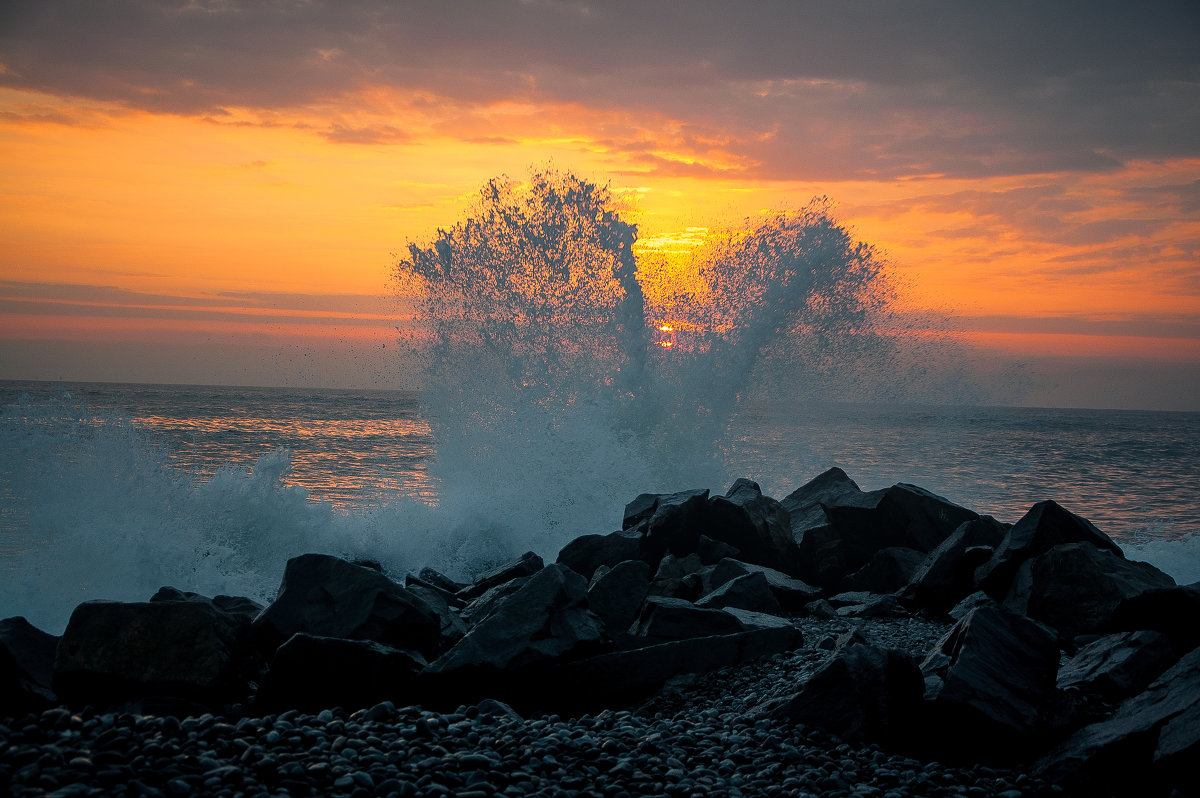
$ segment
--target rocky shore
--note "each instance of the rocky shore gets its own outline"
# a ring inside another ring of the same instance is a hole
[[[575,539],[548,565],[532,552],[459,584],[434,571],[388,576],[377,564],[312,554],[289,560],[278,596],[267,608],[241,597],[205,597],[165,587],[147,602],[86,602],[77,607],[61,639],[14,617],[0,622],[0,792],[16,795],[659,795],[1014,796],[1029,795],[1200,795],[1193,761],[1200,747],[1200,586],[1181,586],[1149,565],[1127,561],[1117,545],[1089,522],[1049,501],[1037,504],[1015,524],[1002,524],[908,484],[866,493],[835,468],[777,502],[743,479],[719,497],[701,491],[637,497],[627,506],[622,530]]]

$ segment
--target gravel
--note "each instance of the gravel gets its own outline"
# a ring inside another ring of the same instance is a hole
[[[1017,770],[946,766],[889,753],[874,746],[851,746],[824,732],[799,725],[746,717],[758,704],[789,692],[831,656],[832,640],[855,629],[870,642],[923,654],[945,629],[940,624],[914,619],[875,621],[801,619],[806,644],[802,649],[700,676],[675,678],[654,698],[638,707],[566,719],[553,715],[522,717],[491,700],[447,714],[385,703],[351,713],[340,709],[228,719],[209,714],[185,718],[53,708],[38,715],[0,719],[0,792],[14,795],[181,796],[454,796],[458,798],[505,796],[853,796],[867,798],[1052,795],[1057,790]]]

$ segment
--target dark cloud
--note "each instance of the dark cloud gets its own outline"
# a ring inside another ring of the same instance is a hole
[[[83,4],[61,0],[9,0],[0,11],[0,85],[106,100],[159,111],[212,115],[225,108],[282,109],[332,102],[369,87],[392,86],[435,108],[442,103],[475,104],[504,100],[569,104],[627,112],[643,120],[676,120],[720,136],[727,163],[741,163],[745,175],[755,177],[885,177],[933,173],[960,176],[1104,170],[1131,158],[1195,156],[1200,149],[1200,7],[1190,0],[1179,2],[1048,2],[963,3],[956,0],[731,3],[712,0],[584,2],[323,0],[264,2],[216,0],[171,3],[130,0]],[[378,130],[325,130],[333,140],[355,141]],[[638,143],[638,123],[613,139]]]

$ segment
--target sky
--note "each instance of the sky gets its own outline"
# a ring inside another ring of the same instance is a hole
[[[185,2],[8,0],[0,6],[0,379],[396,387],[411,381],[399,336],[412,324],[411,308],[390,283],[396,254],[458,221],[485,180],[551,166],[607,185],[623,199],[644,240],[687,237],[688,228],[715,228],[827,195],[844,225],[887,255],[905,312],[938,314],[980,359],[1020,366],[1028,380],[1007,402],[1067,406],[1200,410],[1200,7],[1193,2],[663,2],[204,0]]]

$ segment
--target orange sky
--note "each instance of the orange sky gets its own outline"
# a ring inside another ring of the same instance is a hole
[[[132,367],[140,345],[253,352],[384,350],[408,317],[388,286],[394,253],[456,221],[483,180],[548,164],[609,185],[628,199],[643,239],[724,224],[827,194],[858,237],[884,250],[900,283],[902,309],[951,315],[971,344],[1016,358],[1058,356],[1145,360],[1173,364],[1181,392],[1200,386],[1200,133],[1195,112],[1157,101],[1196,98],[1200,79],[1195,53],[1154,64],[1114,64],[1113,87],[1136,75],[1147,89],[1126,96],[1087,77],[1095,37],[1123,19],[1105,20],[1056,44],[1061,52],[997,87],[999,58],[1019,59],[1005,38],[1029,20],[967,20],[978,51],[935,53],[946,62],[926,67],[927,53],[896,46],[895,63],[786,62],[756,56],[752,39],[773,36],[773,19],[714,20],[652,40],[663,49],[684,54],[709,32],[743,24],[751,41],[745,53],[728,44],[689,71],[643,42],[622,40],[612,62],[590,52],[589,25],[627,31],[621,19],[600,19],[579,4],[550,4],[537,38],[526,8],[489,9],[492,39],[466,25],[458,40],[441,28],[415,65],[384,46],[392,35],[417,48],[419,32],[327,8],[327,17],[244,15],[237,29],[207,29],[232,5],[182,4],[169,18],[167,40],[130,55],[119,48],[163,28],[132,4],[109,25],[84,20],[74,32],[40,24],[69,6],[22,6],[0,30],[0,378],[226,381],[256,376],[252,359],[232,370],[169,368],[158,374]],[[820,14],[811,36],[870,22]],[[365,377],[314,369],[297,382],[362,381]],[[72,35],[119,39],[126,44],[82,49]],[[191,44],[194,60],[176,59],[172,36]]]

